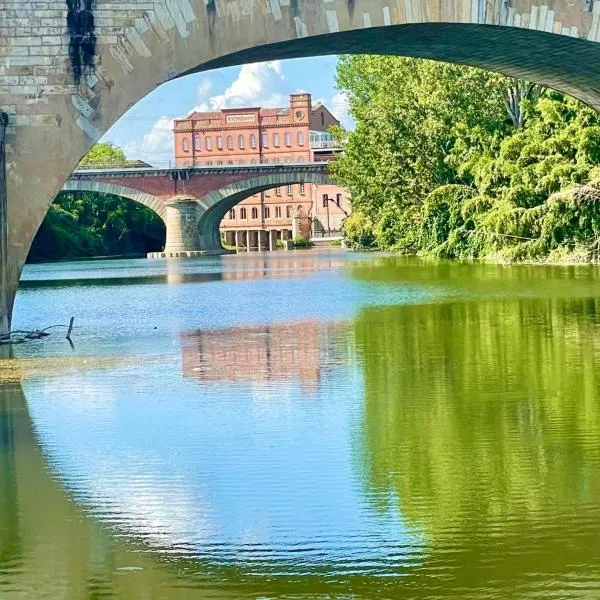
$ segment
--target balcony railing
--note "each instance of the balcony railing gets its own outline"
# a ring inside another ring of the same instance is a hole
[[[311,140],[310,145],[311,149],[315,150],[324,149],[336,149],[340,148],[341,144],[337,141],[333,140]]]

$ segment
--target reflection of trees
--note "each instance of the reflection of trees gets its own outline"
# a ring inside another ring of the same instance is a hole
[[[600,357],[600,301],[582,299],[470,303],[373,309],[365,310],[356,321],[356,340],[364,365],[366,390],[364,436],[368,485],[377,498],[397,498],[402,515],[416,526],[423,529],[434,550],[454,544],[463,552],[472,552],[478,564],[487,561],[489,569],[513,562],[509,575],[523,573],[530,567],[539,571],[569,564],[590,564],[593,555],[600,556],[600,525],[597,521],[600,492],[600,373],[595,367]],[[584,524],[587,512],[596,520]],[[382,502],[381,510],[396,508]],[[475,566],[463,559],[461,567]]]

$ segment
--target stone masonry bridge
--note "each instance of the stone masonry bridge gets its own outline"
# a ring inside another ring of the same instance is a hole
[[[215,254],[223,252],[219,229],[220,221],[232,207],[249,196],[274,187],[299,183],[332,184],[326,162],[300,164],[182,168],[176,169],[130,168],[114,169],[84,169],[74,171],[63,187],[62,191],[82,191],[104,193],[127,198],[151,208],[166,224],[166,237],[165,254],[174,256],[192,253]]]
[[[600,107],[600,0],[125,0],[0,0],[0,329],[8,328],[19,277],[32,241],[51,202],[87,150],[128,109],[161,83],[193,72],[247,62],[340,53],[371,53],[414,56],[478,66],[526,79],[570,93],[595,108]]]

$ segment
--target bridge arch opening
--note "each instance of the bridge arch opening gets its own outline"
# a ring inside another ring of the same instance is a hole
[[[150,199],[136,197],[135,190],[117,190],[91,182],[88,186],[76,186],[69,182],[51,205],[33,241],[27,258],[27,262],[45,262],[49,260],[76,259],[103,256],[145,256],[148,252],[161,251],[165,244],[166,232],[163,206],[157,211]]]
[[[288,174],[284,172],[258,176],[227,185],[211,192],[198,201],[204,211],[198,222],[198,239],[203,246],[216,250],[223,249],[220,231],[220,224],[230,210],[247,198],[265,191],[289,185],[305,184],[324,185],[335,183],[326,172],[311,172],[308,166],[306,172],[300,173],[293,172]],[[256,227],[260,227],[261,215],[259,215]],[[272,203],[265,203],[264,206],[271,206]]]

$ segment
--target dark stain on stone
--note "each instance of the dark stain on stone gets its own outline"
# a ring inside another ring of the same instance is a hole
[[[68,10],[67,15],[67,27],[69,35],[69,55],[75,84],[79,84],[83,75],[93,71],[96,51],[96,41],[93,9],[95,0],[66,0]]]
[[[299,15],[299,0],[290,0],[290,10],[292,17],[295,17]]]
[[[208,19],[209,29],[212,34],[212,29],[215,23],[217,15],[216,8],[215,0],[206,0],[206,8]]]
[[[355,0],[347,0],[347,5],[350,16],[353,16],[355,7]]]

